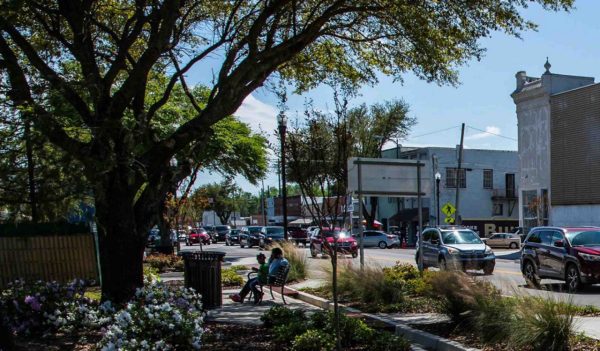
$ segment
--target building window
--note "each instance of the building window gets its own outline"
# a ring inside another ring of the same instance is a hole
[[[503,216],[503,204],[497,203],[496,202],[493,206],[493,216]]]
[[[483,188],[486,189],[493,189],[493,170],[491,169],[484,169],[483,172]]]
[[[446,187],[449,188],[456,188],[457,186],[457,181],[460,188],[466,188],[466,170],[464,169],[460,169],[459,176],[457,180],[457,169],[455,168],[446,168]]]

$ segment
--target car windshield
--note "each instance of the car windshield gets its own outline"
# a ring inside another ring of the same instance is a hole
[[[442,232],[442,239],[444,244],[478,244],[483,243],[477,235],[477,234],[472,231],[468,230],[456,230],[454,231],[446,231]]]
[[[239,231],[241,230],[236,229],[232,229],[234,230],[231,230],[230,234],[235,235],[239,234]]]
[[[566,232],[566,236],[571,243],[572,246],[600,246],[600,231],[583,231],[581,232]]]
[[[267,227],[266,230],[266,234],[270,236],[283,236],[284,234],[284,232],[283,227]]]
[[[248,232],[252,234],[256,234],[261,232],[262,227],[248,227]]]
[[[218,226],[214,229],[217,231],[222,231],[229,230],[229,227],[227,226]]]

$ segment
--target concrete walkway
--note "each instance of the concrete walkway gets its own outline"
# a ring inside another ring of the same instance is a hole
[[[595,339],[600,340],[600,317],[575,317],[575,324],[576,330],[582,333],[591,338]]]
[[[207,311],[206,321],[212,321],[226,323],[253,325],[261,325],[260,317],[268,310],[275,305],[284,305],[279,295],[274,294],[276,299],[272,300],[267,288],[262,303],[254,306],[253,302],[247,300],[244,303],[234,302],[229,298],[229,294],[234,294],[239,292],[239,290],[223,290],[223,307]],[[302,301],[290,298],[286,296],[286,307],[293,309],[302,309],[308,311],[315,311],[320,309]]]

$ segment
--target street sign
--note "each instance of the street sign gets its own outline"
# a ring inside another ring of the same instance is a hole
[[[450,216],[454,214],[456,212],[456,208],[451,204],[450,203],[446,203],[441,209],[441,210],[446,216]]]
[[[445,223],[450,224],[454,224],[455,219],[452,217],[446,217],[445,219]]]

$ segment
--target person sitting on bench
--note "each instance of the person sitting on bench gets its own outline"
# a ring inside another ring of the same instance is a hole
[[[258,288],[259,285],[263,285],[267,284],[267,279],[269,272],[269,266],[266,262],[266,257],[263,253],[259,253],[256,257],[259,264],[259,268],[253,267],[252,268],[253,271],[257,272],[257,276],[248,280],[242,289],[239,294],[233,294],[229,296],[233,301],[243,303],[245,298],[252,289],[255,304],[261,300],[263,294]]]
[[[269,260],[268,283],[271,284],[275,282],[276,276],[279,271],[281,267],[285,267],[289,265],[288,260],[283,257],[283,253],[282,248],[276,247],[271,250],[271,256]]]

